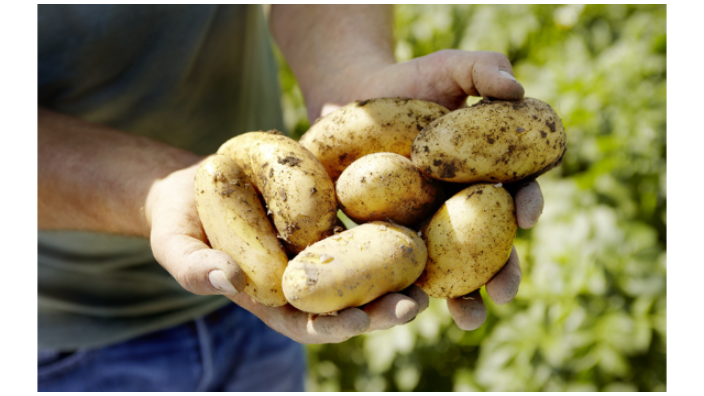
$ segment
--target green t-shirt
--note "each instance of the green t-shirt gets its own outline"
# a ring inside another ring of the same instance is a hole
[[[39,5],[38,10],[39,105],[47,108],[134,134],[146,136],[203,155],[214,153],[221,144],[232,136],[254,130],[283,129],[276,63],[271,50],[267,26],[260,5]],[[229,300],[221,296],[197,296],[186,291],[154,260],[148,240],[100,233],[65,231],[40,231],[38,237],[38,347],[64,350],[105,345],[181,323],[224,306]]]

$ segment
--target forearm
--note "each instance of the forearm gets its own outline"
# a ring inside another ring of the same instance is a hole
[[[145,218],[144,209],[150,191],[155,182],[176,170],[189,166],[199,160],[197,155],[146,138],[128,134],[39,108],[38,120],[38,229],[63,229],[96,231],[148,237],[150,230],[149,218]]]
[[[356,99],[364,99],[355,97],[355,87],[363,86],[362,81],[374,71],[395,63],[393,48],[393,7],[380,5],[318,5],[312,6],[290,5],[274,5],[271,12],[271,27],[274,38],[295,74],[307,103],[309,112],[319,114],[322,107],[327,102],[345,104]]]

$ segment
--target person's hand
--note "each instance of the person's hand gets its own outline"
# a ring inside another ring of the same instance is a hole
[[[294,340],[305,344],[338,343],[365,332],[388,329],[411,321],[423,310],[428,307],[429,300],[427,295],[417,286],[412,286],[400,293],[391,293],[381,297],[363,307],[357,308],[347,308],[340,311],[334,316],[320,316],[306,313],[296,309],[289,304],[275,308],[263,306],[244,293],[229,297],[239,305],[253,313],[265,322],[269,327]]]
[[[150,240],[155,258],[186,290],[199,295],[224,295],[262,319],[268,326],[296,341],[303,343],[332,343],[344,341],[364,332],[389,328],[409,321],[428,306],[428,296],[413,285],[402,293],[389,294],[361,308],[350,308],[340,311],[337,316],[315,316],[298,310],[289,305],[273,308],[262,305],[244,293],[245,277],[237,263],[226,253],[211,249],[197,213],[194,190],[194,179],[199,163],[173,173],[153,184],[145,206],[145,217],[151,228]]]
[[[503,54],[493,52],[445,50],[406,62],[386,65],[372,72],[366,71],[362,80],[341,77],[354,82],[347,85],[341,79],[332,93],[327,87],[326,92],[310,95],[309,118],[314,119],[352,101],[381,97],[406,97],[431,101],[442,105],[453,111],[464,106],[469,95],[508,100],[518,100],[524,97],[524,88],[515,78],[511,64]],[[532,181],[528,183],[517,183],[513,186],[507,186],[514,195],[519,228],[527,229],[534,226],[543,210],[543,198],[538,182]],[[517,253],[514,247],[507,263],[486,285],[486,292],[496,304],[509,303],[517,293],[522,276]],[[482,325],[486,317],[486,309],[478,290],[463,297],[448,300],[448,308],[457,325],[464,330],[473,330]]]
[[[381,66],[372,71],[364,70],[357,79],[341,73],[335,83],[314,91],[307,98],[309,119],[312,123],[317,118],[356,100],[384,97],[406,97],[431,101],[442,105],[453,111],[464,106],[469,95],[508,100],[518,100],[524,97],[524,88],[516,79],[510,62],[504,55],[496,52],[478,51],[444,50],[408,61]]]

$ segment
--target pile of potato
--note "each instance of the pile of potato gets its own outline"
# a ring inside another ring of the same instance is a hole
[[[501,184],[534,178],[560,164],[566,148],[564,129],[558,116],[546,103],[528,98],[518,101],[483,100],[470,107],[451,112],[438,104],[414,99],[384,98],[354,102],[318,120],[298,143],[276,131],[247,133],[229,140],[198,171],[195,182],[197,209],[211,246],[232,256],[247,275],[246,293],[268,307],[289,303],[300,310],[321,315],[368,303],[382,295],[416,284],[432,297],[453,298],[466,295],[487,283],[507,261],[517,229],[514,199]],[[338,208],[361,226],[342,232],[336,215]],[[463,189],[449,197],[459,186]]]

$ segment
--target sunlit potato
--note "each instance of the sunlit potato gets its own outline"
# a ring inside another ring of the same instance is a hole
[[[247,171],[256,188],[263,197],[276,229],[287,250],[293,253],[298,253],[310,245],[332,234],[337,221],[337,204],[332,180],[316,157],[296,141],[279,133],[265,132],[250,132],[231,139],[220,147],[217,153],[229,155]]]
[[[258,302],[268,306],[280,306],[286,304],[281,284],[281,280],[288,261],[287,256],[277,237],[276,232],[266,215],[265,210],[248,177],[228,156],[214,155],[204,162],[197,171],[194,182],[197,211],[205,232],[212,248],[226,253],[231,256],[242,269],[246,277],[245,292]]]
[[[425,267],[427,259],[427,249],[423,240],[412,230],[391,223],[379,222],[370,222],[332,236],[310,246],[290,261],[283,278],[283,288],[285,296],[291,305],[305,312],[324,314],[338,311],[345,308],[363,305],[387,293],[400,291],[413,284]]]
[[[411,146],[418,133],[432,121],[450,111],[444,107],[432,102],[414,99],[400,98],[378,98],[351,103],[317,120],[301,138],[300,143],[308,149],[319,159],[333,180],[337,179],[347,166],[364,155],[380,152],[391,152],[410,158]]]
[[[437,182],[421,174],[413,165],[409,159],[398,154],[392,153],[373,153],[365,156],[352,163],[341,175],[336,183],[336,192],[340,209],[355,222],[360,223],[378,220],[389,220],[399,224],[409,226],[415,224],[429,216],[436,207],[436,201],[442,196]]]
[[[503,266],[509,257],[517,229],[514,201],[510,194],[503,188],[491,184],[481,183],[466,188],[447,200],[421,230],[422,237],[426,242],[428,250],[428,262],[424,271],[416,283],[420,287],[431,297],[448,299],[466,295],[486,284]]]
[[[411,160],[420,171],[433,178],[456,183],[494,182],[506,183],[536,177],[560,164],[566,149],[566,137],[564,128],[559,117],[547,103],[531,98],[526,98],[518,101],[483,100],[468,108],[456,110],[434,121],[420,132],[413,143]]]

